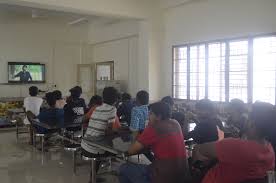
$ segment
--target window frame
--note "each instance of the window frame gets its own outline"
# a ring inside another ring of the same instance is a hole
[[[223,103],[228,103],[229,101],[229,87],[230,77],[229,73],[230,65],[230,47],[229,45],[231,41],[247,40],[248,42],[248,50],[247,73],[247,101],[244,101],[245,103],[252,104],[253,100],[253,45],[254,39],[259,38],[271,37],[276,36],[276,32],[271,32],[273,33],[261,34],[255,34],[244,36],[212,40],[199,42],[194,42],[182,44],[173,45],[172,48],[172,82],[171,87],[172,85],[171,91],[173,95],[174,93],[174,57],[174,50],[178,48],[185,47],[187,47],[187,95],[187,99],[173,98],[179,100],[197,101],[195,100],[190,100],[190,55],[189,57],[190,51],[190,47],[194,46],[205,45],[205,98],[208,98],[209,90],[209,85],[208,78],[209,80],[208,69],[209,65],[208,54],[208,45],[216,42],[220,42],[220,43],[224,42],[226,47],[225,60],[225,101],[216,101],[214,102]],[[276,93],[276,86],[275,88],[275,95]],[[275,98],[275,105],[276,103],[276,96]],[[276,79],[275,81],[275,87],[276,85]]]

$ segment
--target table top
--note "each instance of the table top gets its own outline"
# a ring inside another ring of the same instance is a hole
[[[98,137],[93,137],[89,136],[83,137],[83,140],[88,144],[99,148],[111,153],[116,154],[121,154],[126,151],[128,150],[133,141],[133,138],[130,132],[119,132],[121,133],[106,136]]]
[[[56,126],[51,126],[45,123],[40,122],[39,119],[32,119],[32,124],[36,125],[37,126],[42,127],[49,130],[58,129],[60,129]]]
[[[46,124],[47,123],[40,122],[40,120],[38,119],[33,119],[32,122],[34,125],[42,127],[49,130],[62,129],[60,128],[62,127],[59,127],[54,125],[54,126]],[[61,128],[70,128],[78,127],[82,125],[83,124],[75,123],[71,123],[73,124],[69,124],[63,127]]]
[[[15,108],[11,109],[7,109],[7,113],[8,112],[15,114],[25,113],[24,109],[22,108]]]

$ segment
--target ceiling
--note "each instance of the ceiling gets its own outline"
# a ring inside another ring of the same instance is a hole
[[[203,1],[201,0],[159,0],[161,7],[162,8],[166,9],[171,8],[173,8],[184,4],[189,3],[200,1]]]
[[[14,5],[2,4],[0,2],[0,16],[11,19],[34,20],[53,20],[61,22],[72,25],[85,24],[83,23],[91,22],[100,21],[106,24],[109,24],[115,21],[118,22],[118,19],[111,18],[107,17],[103,17],[88,15],[77,14],[65,12],[48,10],[44,9],[40,9],[28,7]]]

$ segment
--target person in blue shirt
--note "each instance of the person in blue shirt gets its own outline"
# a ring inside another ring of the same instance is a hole
[[[64,110],[55,107],[56,103],[56,99],[57,101],[55,94],[52,92],[46,94],[46,100],[49,106],[49,108],[42,110],[38,116],[37,117],[41,123],[45,123],[50,126],[56,126],[60,128],[64,127]],[[38,132],[41,133],[49,133],[52,132],[42,127],[37,127]]]
[[[137,106],[132,109],[131,114],[130,130],[133,132],[134,137],[135,137],[139,134],[145,129],[146,123],[148,120],[148,116],[149,112],[148,107],[149,100],[149,96],[148,92],[141,90],[143,91],[139,91],[136,96],[136,100]]]

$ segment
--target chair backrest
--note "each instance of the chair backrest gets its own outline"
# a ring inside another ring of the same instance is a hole
[[[249,180],[242,182],[243,183],[267,183],[267,181],[268,183],[267,178],[265,178],[261,179]]]
[[[32,120],[35,119],[36,116],[30,111],[27,111],[26,114],[27,118],[32,125]]]
[[[33,125],[33,121],[32,123],[33,119],[37,118],[36,117],[31,111],[26,111],[26,116],[29,122],[30,122],[30,126],[32,130],[36,130]]]

